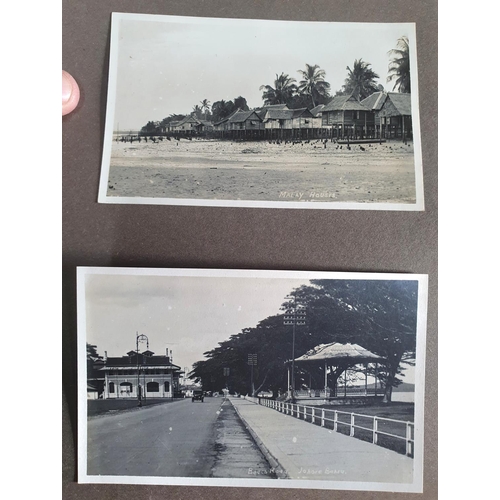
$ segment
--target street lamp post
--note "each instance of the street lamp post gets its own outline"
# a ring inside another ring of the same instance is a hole
[[[295,345],[296,327],[298,326],[305,325],[306,307],[302,304],[298,302],[295,295],[289,295],[285,297],[288,301],[281,309],[285,311],[284,318],[284,325],[292,325],[292,358],[291,381],[291,386],[289,389],[289,398],[293,401],[295,398]]]
[[[147,336],[143,334],[139,335],[136,331],[136,347],[137,369],[137,388],[138,406],[142,408],[142,400],[140,380],[139,354],[139,342],[146,342],[147,349],[149,349],[149,340]]]
[[[251,393],[253,398],[255,395],[254,383],[253,374],[253,369],[254,365],[257,365],[257,354],[248,354],[248,365],[251,365]]]

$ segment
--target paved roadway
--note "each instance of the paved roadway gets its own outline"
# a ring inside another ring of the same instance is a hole
[[[223,398],[207,397],[203,402],[193,402],[189,399],[167,404],[133,409],[129,411],[91,418],[88,422],[88,442],[87,465],[88,475],[152,476],[163,477],[188,477],[253,478],[249,471],[259,470],[259,477],[275,478],[267,462],[237,415],[232,404]]]
[[[194,402],[189,399],[163,405],[139,408],[129,411],[93,418],[88,421],[88,431],[87,470],[89,475],[175,476],[184,477],[209,477],[216,457],[215,444],[215,425],[224,398],[205,398],[204,403]]]

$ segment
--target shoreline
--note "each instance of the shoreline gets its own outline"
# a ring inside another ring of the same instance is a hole
[[[319,141],[305,144],[280,144],[264,142],[239,142],[195,140],[191,141],[164,141],[160,143],[114,144],[113,155],[110,162],[107,196],[111,198],[120,197],[141,197],[175,199],[285,201],[388,203],[416,204],[415,170],[413,147],[395,141],[363,148],[352,146],[349,151],[335,143],[324,144]]]

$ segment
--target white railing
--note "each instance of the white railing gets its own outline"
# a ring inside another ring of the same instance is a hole
[[[337,390],[336,395],[334,395],[334,391],[330,388],[325,391],[324,389],[306,390],[295,390],[293,395],[297,398],[325,398],[351,396],[382,395],[383,393],[382,389],[378,388],[378,389],[371,387],[365,389],[364,387],[360,386],[356,386],[347,388],[339,387]]]
[[[409,421],[404,421],[382,417],[379,417],[331,409],[321,408],[263,398],[260,398],[260,404],[276,410],[286,415],[288,415],[325,427],[331,428],[337,432],[341,432],[339,429],[343,428],[349,431],[349,436],[354,437],[359,437],[359,431],[356,435],[356,429],[370,433],[372,443],[378,445],[380,436],[405,442],[406,456],[413,457],[414,449],[414,423]],[[382,429],[386,424],[394,424],[401,429],[401,434],[395,434]]]

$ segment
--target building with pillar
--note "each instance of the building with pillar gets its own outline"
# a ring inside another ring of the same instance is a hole
[[[356,344],[346,343],[332,343],[330,344],[321,344],[299,357],[294,359],[294,366],[296,371],[301,373],[302,379],[309,380],[305,387],[294,391],[292,398],[303,404],[305,399],[307,404],[321,404],[327,402],[334,404],[366,403],[369,398],[375,398],[382,395],[382,389],[377,379],[377,366],[385,363],[383,358]],[[364,378],[364,384],[358,384],[354,386],[348,382],[348,372],[362,374]],[[376,374],[371,376],[375,381],[375,388],[368,388],[368,370],[370,364]],[[287,363],[289,381],[293,378],[291,360]]]
[[[172,363],[167,349],[166,355],[156,355],[151,351],[147,350],[141,353],[132,350],[122,357],[105,357],[102,369],[104,373],[104,399],[112,399],[139,398],[164,398],[173,398],[179,393],[179,377],[182,373],[180,367]]]

